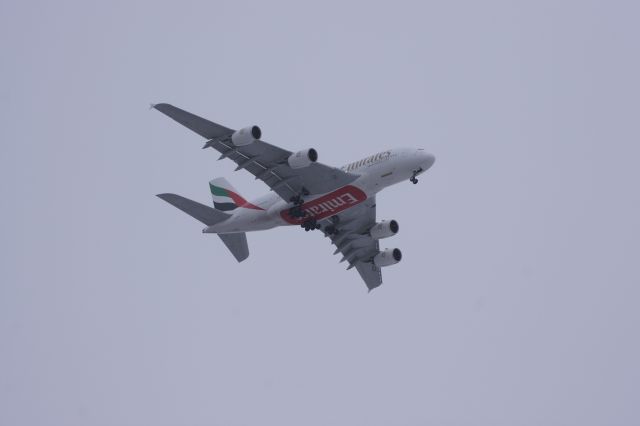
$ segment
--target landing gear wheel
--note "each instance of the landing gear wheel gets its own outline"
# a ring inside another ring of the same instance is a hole
[[[289,201],[294,205],[289,208],[289,215],[293,218],[303,218],[307,216],[307,214],[302,208],[303,203],[304,205],[304,200],[300,194],[291,197]],[[310,192],[303,188],[303,194],[307,196]]]
[[[334,225],[329,225],[325,227],[325,230],[326,234],[330,235],[334,235],[338,233],[338,230],[336,226]]]
[[[289,215],[293,218],[301,218],[305,216],[307,214],[299,207],[301,206],[294,206],[289,209]]]
[[[423,171],[421,168],[420,169],[413,171],[412,175],[410,179],[410,180],[413,184],[417,184],[418,182],[418,178],[417,180],[416,176]]]
[[[315,219],[310,219],[301,223],[301,227],[305,229],[307,232],[311,230],[318,229],[320,229],[320,226]]]
[[[294,205],[299,206],[303,204],[304,202],[304,201],[300,195],[295,195],[297,196],[292,196],[289,201],[293,203]]]

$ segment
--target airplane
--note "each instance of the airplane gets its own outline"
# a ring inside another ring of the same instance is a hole
[[[246,170],[269,187],[271,191],[256,200],[248,201],[224,178],[212,179],[209,184],[214,207],[208,206],[175,194],[165,193],[156,195],[206,225],[202,232],[217,234],[239,263],[249,256],[246,232],[265,230],[281,226],[298,225],[307,231],[320,230],[336,247],[334,254],[342,253],[341,262],[347,261],[349,270],[355,267],[370,291],[382,284],[381,268],[399,263],[403,255],[398,248],[380,250],[379,240],[398,234],[399,226],[396,220],[376,220],[376,194],[386,187],[408,180],[416,185],[418,177],[434,164],[435,156],[420,148],[398,148],[379,152],[339,168],[328,166],[318,162],[318,154],[314,147],[292,152],[262,141],[262,130],[255,125],[236,130],[222,126],[166,103],[158,103],[151,106],[206,139],[203,149],[212,148],[221,153],[219,160],[229,158],[237,164],[236,170]]]

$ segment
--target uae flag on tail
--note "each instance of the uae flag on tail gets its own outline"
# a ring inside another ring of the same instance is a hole
[[[231,211],[240,207],[261,210],[263,209],[246,201],[225,178],[220,177],[210,181],[209,185],[212,196],[213,203],[215,208],[222,211]]]

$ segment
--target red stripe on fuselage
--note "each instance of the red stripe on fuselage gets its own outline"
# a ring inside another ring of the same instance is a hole
[[[293,224],[299,224],[310,218],[318,220],[337,214],[366,200],[367,196],[363,191],[353,185],[348,185],[337,190],[320,197],[314,200],[304,203],[301,207],[303,211],[308,215],[304,218],[294,218],[289,215],[289,208],[285,209],[280,212],[281,217],[288,223]]]
[[[228,193],[230,197],[236,205],[236,206],[246,208],[260,210],[264,210],[264,209],[246,201],[243,197],[236,193],[230,190],[226,189],[225,189],[227,193]]]

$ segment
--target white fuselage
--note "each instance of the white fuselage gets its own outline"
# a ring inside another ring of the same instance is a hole
[[[406,180],[427,170],[435,162],[435,157],[422,149],[410,148],[403,148],[390,150],[378,153],[342,167],[342,170],[360,176],[348,185],[326,194],[316,194],[305,197],[302,209],[319,221],[324,220],[328,217],[346,210],[373,196],[384,188]],[[264,230],[279,226],[296,225],[301,221],[291,219],[286,213],[293,204],[285,201],[275,193],[271,192],[251,202],[262,210],[239,207],[235,209],[229,219],[204,229],[203,232],[212,233],[228,233]]]

